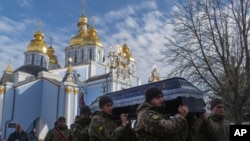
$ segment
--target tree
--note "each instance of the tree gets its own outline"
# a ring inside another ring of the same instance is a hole
[[[173,33],[165,38],[168,40],[165,59],[169,63],[173,64],[174,68],[171,74],[185,77],[194,83],[208,94],[213,94],[221,97],[224,101],[227,109],[229,109],[230,116],[235,123],[240,123],[243,118],[243,107],[246,107],[250,97],[250,66],[249,41],[250,17],[249,19],[250,1],[248,0],[179,0],[171,13],[172,19],[170,23],[173,27]]]

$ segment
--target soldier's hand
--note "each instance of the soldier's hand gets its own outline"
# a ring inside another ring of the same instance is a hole
[[[126,126],[127,124],[127,120],[128,114],[123,114],[125,113],[121,114],[120,119],[121,117],[122,126]]]
[[[178,109],[178,111],[182,116],[186,117],[189,111],[188,107],[185,105],[180,105]]]
[[[201,119],[204,121],[207,121],[208,120],[207,113],[205,112],[201,115]]]

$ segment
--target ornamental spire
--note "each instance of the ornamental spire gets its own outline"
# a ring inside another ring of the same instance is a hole
[[[37,23],[38,27],[38,31],[40,31],[42,23],[40,19]]]
[[[86,0],[82,0],[81,3],[82,1],[83,11],[83,15],[85,15],[86,11],[86,5],[87,7]]]

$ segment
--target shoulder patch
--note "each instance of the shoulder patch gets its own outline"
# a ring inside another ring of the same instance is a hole
[[[77,128],[73,128],[73,132],[76,132]]]
[[[98,126],[98,131],[101,131],[105,128],[101,125]]]
[[[151,118],[152,116],[152,119],[156,120],[159,119],[159,115],[157,114],[152,114]]]

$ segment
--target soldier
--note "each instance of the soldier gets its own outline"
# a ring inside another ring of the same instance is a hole
[[[221,99],[216,98],[212,100],[211,99],[210,105],[211,111],[211,115],[208,117],[207,117],[205,112],[202,116],[203,123],[202,121],[202,123],[200,127],[200,140],[203,141],[229,141],[229,123],[226,119],[225,121],[224,112],[224,105]]]
[[[87,106],[82,106],[80,110],[80,117],[76,120],[74,124],[71,125],[71,141],[89,141],[88,130],[91,119],[90,118],[90,113],[91,115],[90,108]]]
[[[8,137],[8,141],[30,141],[29,136],[26,132],[23,131],[22,126],[21,124],[17,124],[16,127],[16,131],[10,134],[9,139]]]
[[[188,112],[188,107],[186,106],[179,106],[178,111],[178,112],[173,118],[169,119],[165,119],[163,114],[164,108],[163,94],[161,90],[159,88],[155,87],[151,87],[146,90],[145,95],[145,101],[137,107],[137,117],[138,115],[137,123],[135,129],[136,134],[137,138],[138,141],[169,141],[167,140],[180,141],[178,140],[184,141],[186,140],[187,132],[187,122],[185,118],[187,116]]]
[[[58,124],[52,129],[48,132],[44,140],[45,141],[70,141],[70,131],[66,125],[66,119],[63,117],[59,117],[56,123]]]
[[[89,129],[89,133],[90,141],[120,141],[122,137],[123,133],[125,133],[127,128],[127,114],[121,114],[120,118],[121,120],[121,124],[122,125],[118,126],[111,120],[112,113],[112,109],[113,101],[107,96],[101,96],[99,100],[99,106],[101,110],[94,113],[94,116],[92,117]]]

